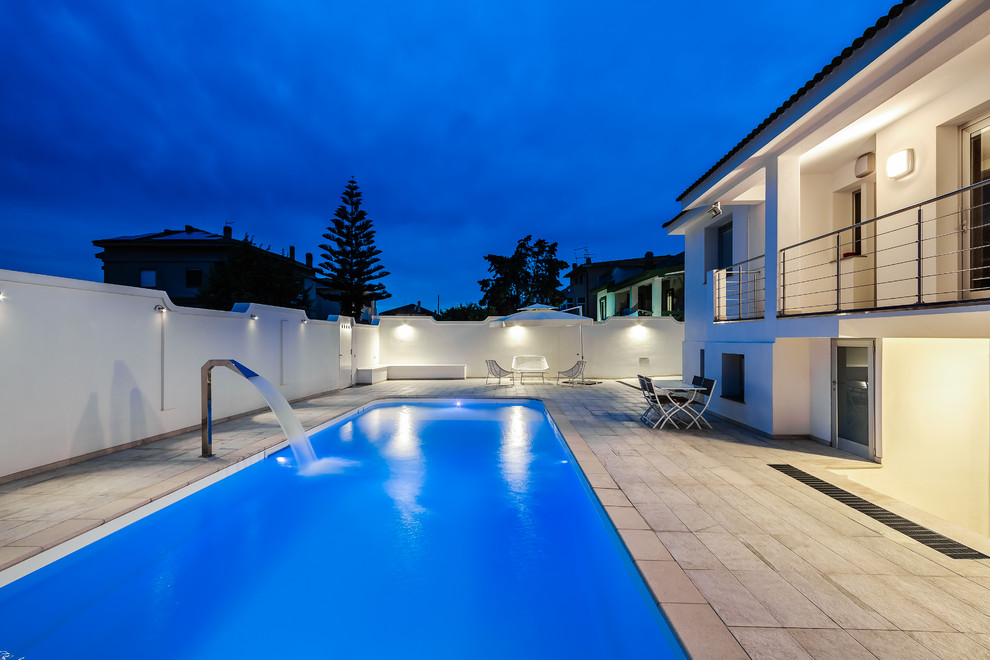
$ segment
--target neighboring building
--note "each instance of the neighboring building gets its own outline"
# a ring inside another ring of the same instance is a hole
[[[421,306],[421,301],[417,301],[416,303],[412,303],[388,310],[379,312],[380,316],[430,316],[437,320],[438,318],[436,313]]]
[[[591,292],[596,299],[597,319],[602,320],[614,315],[627,316],[631,315],[646,316],[671,316],[678,320],[683,320],[684,306],[684,278],[683,263],[666,268],[656,268],[650,269],[618,282],[602,286]]]
[[[686,378],[698,373],[718,380],[711,411],[774,435],[804,434],[880,463],[883,468],[848,471],[851,478],[984,534],[990,533],[990,209],[990,4],[984,0],[939,1],[899,3],[679,196],[683,211],[664,225],[670,234],[685,236],[687,297],[683,367]]]
[[[598,293],[604,286],[627,281],[631,278],[652,270],[667,272],[683,270],[684,254],[655,256],[652,252],[646,252],[644,257],[629,259],[598,262],[592,262],[590,257],[586,257],[585,263],[581,264],[574,263],[570,272],[563,276],[569,280],[569,285],[563,290],[567,307],[581,307],[583,315],[598,320],[602,320],[615,314],[614,310],[607,313],[599,306]]]
[[[202,307],[197,298],[200,289],[215,264],[225,259],[236,248],[248,247],[269,258],[285,259],[291,261],[302,277],[312,302],[307,312],[310,317],[325,319],[328,315],[339,314],[339,305],[324,298],[328,290],[318,278],[319,271],[313,267],[312,254],[305,254],[305,263],[296,262],[294,248],[290,247],[289,257],[275,254],[232,237],[230,226],[225,226],[222,236],[187,225],[183,230],[165,230],[160,232],[92,241],[94,245],[103,249],[96,256],[103,261],[104,282],[122,285],[164,290],[176,305]]]

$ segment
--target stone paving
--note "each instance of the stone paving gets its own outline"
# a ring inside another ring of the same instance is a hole
[[[774,439],[716,419],[713,431],[651,430],[637,420],[645,405],[638,390],[616,380],[574,387],[535,383],[500,386],[472,378],[465,381],[395,381],[343,390],[292,404],[306,429],[374,400],[397,397],[526,397],[543,399],[637,564],[660,607],[693,658],[990,658],[990,560],[952,560],[767,466],[785,462],[989,555],[990,540],[872,491],[829,471],[863,464],[861,460],[805,439]],[[215,424],[213,460],[199,458],[199,432],[188,433],[0,484],[0,569],[24,570],[39,559],[33,556],[284,441],[272,413],[261,413]]]

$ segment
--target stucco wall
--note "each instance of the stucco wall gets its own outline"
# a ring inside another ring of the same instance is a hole
[[[552,377],[559,371],[571,367],[580,357],[583,342],[587,377],[609,378],[632,377],[639,373],[664,375],[681,373],[681,343],[683,339],[683,324],[668,317],[614,317],[605,321],[582,326],[542,327],[492,327],[489,322],[437,322],[428,317],[382,317],[379,321],[379,364],[466,364],[468,377],[484,377],[487,373],[485,360],[494,359],[508,369],[515,354],[537,354],[546,356]]]
[[[235,313],[175,307],[157,291],[0,270],[0,394],[0,456],[0,477],[59,462],[200,424],[200,368],[208,358],[235,358],[276,385],[289,400],[339,388],[337,350],[340,332],[338,322],[307,321],[304,312],[258,305],[245,306]],[[226,369],[214,369],[214,418],[220,418],[265,406],[264,401],[244,379]],[[159,304],[171,310],[162,314],[154,309]]]
[[[880,469],[844,471],[850,478],[933,513],[943,518],[984,534],[990,533],[990,419],[987,412],[990,399],[990,339],[884,339],[881,364],[883,388],[880,396],[883,413],[883,463]]]

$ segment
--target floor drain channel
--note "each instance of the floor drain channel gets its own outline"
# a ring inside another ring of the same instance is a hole
[[[884,509],[838,487],[787,464],[767,464],[771,467],[853,508],[899,532],[951,558],[960,559],[985,559],[990,558],[986,555]]]

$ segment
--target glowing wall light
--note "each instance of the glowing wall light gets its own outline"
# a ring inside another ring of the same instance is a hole
[[[887,159],[886,168],[886,172],[889,179],[899,179],[905,177],[913,171],[914,167],[914,153],[913,149],[904,149],[893,154]]]
[[[629,328],[629,334],[630,338],[637,341],[641,341],[646,339],[649,333],[647,328],[641,324],[637,324]]]
[[[159,304],[154,307],[155,311],[163,314],[168,310],[164,306]]]
[[[257,314],[251,314],[250,316],[250,320],[254,321],[258,319],[259,318]]]
[[[522,339],[526,334],[526,329],[521,326],[510,326],[509,331],[510,337],[516,340]]]
[[[396,337],[401,340],[408,340],[413,338],[415,334],[415,331],[413,327],[405,323],[397,327],[395,331]]]

